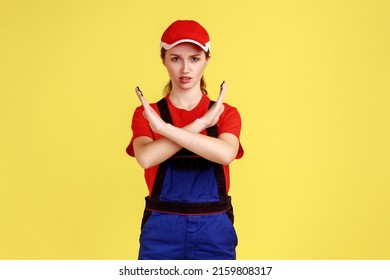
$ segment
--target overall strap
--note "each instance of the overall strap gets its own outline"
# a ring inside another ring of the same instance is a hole
[[[207,135],[215,138],[218,138],[218,128],[216,124],[215,125],[206,129]],[[210,99],[209,110],[215,103],[215,101],[211,100]]]
[[[168,161],[163,161],[165,162],[160,163],[157,171],[152,191],[151,196],[151,198],[159,198],[162,190],[162,186],[164,181],[165,175],[168,168]],[[161,119],[168,123],[173,124],[172,118],[168,107],[167,101],[164,97],[157,102],[158,109],[160,113]]]
[[[173,124],[172,118],[169,109],[168,104],[166,98],[163,98],[157,102],[158,110],[159,108],[160,115],[163,120],[168,123]]]

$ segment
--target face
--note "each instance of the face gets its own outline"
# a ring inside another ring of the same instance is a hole
[[[163,62],[166,67],[174,88],[176,87],[182,90],[186,90],[196,88],[200,88],[200,81],[203,75],[204,70],[208,63],[209,58],[206,58],[205,52],[198,46],[194,44],[190,43],[182,43],[165,52],[165,57],[163,58]]]

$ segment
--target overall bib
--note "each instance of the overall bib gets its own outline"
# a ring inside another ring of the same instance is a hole
[[[230,197],[227,195],[225,177],[222,165],[207,160],[185,149],[184,148],[159,166],[151,195],[146,198],[146,204],[141,229],[139,259],[197,260],[212,259],[236,259],[235,249],[237,245],[237,236],[233,226],[233,211]],[[173,124],[166,100],[163,98],[157,103],[162,119],[167,122]],[[218,137],[217,125],[207,129],[207,136]],[[214,102],[209,102],[211,107]]]

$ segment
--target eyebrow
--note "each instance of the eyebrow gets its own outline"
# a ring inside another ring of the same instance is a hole
[[[195,53],[197,54],[190,55],[190,57],[199,56],[203,55],[201,54],[203,53]],[[182,55],[172,53],[172,54],[169,55],[171,56],[179,56],[179,57]]]

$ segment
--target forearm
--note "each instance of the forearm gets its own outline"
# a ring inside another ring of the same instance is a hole
[[[145,169],[149,168],[153,166],[157,165],[166,160],[179,151],[182,147],[182,146],[168,138],[164,137],[154,140],[147,137],[141,137],[134,141],[134,146],[135,156],[139,164]],[[192,123],[180,129],[181,130],[185,130],[194,134],[198,134],[206,128],[204,123],[197,119]]]
[[[234,135],[227,133],[219,138],[216,138],[193,132],[189,130],[178,128],[170,124],[166,124],[164,128],[159,133],[165,137],[181,147],[183,147],[202,157],[214,162],[224,165],[228,165],[232,161],[233,161],[237,153],[239,145],[238,139]]]

